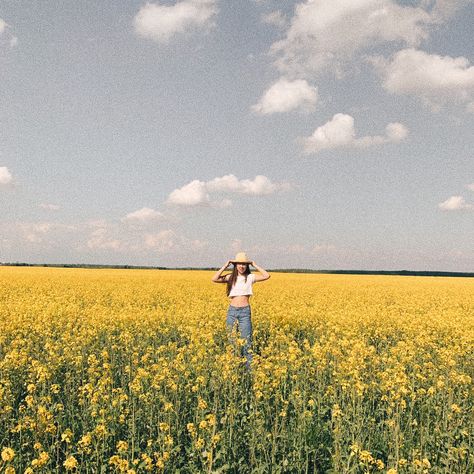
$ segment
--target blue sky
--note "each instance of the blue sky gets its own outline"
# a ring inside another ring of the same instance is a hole
[[[318,269],[390,269],[474,271],[474,64],[474,5],[472,1],[432,0],[243,1],[201,0],[146,2],[16,0],[2,2],[0,13],[0,261],[55,262],[185,266],[218,266],[241,250],[267,268],[298,267]]]

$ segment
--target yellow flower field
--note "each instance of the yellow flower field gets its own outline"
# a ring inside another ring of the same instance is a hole
[[[268,282],[255,284],[252,306],[254,360],[251,374],[246,371],[243,357],[236,357],[225,333],[225,314],[228,306],[224,286],[211,283],[212,271],[107,270],[0,267],[0,472],[13,473],[85,472],[276,473],[474,473],[474,279],[465,278],[287,274],[274,273]]]

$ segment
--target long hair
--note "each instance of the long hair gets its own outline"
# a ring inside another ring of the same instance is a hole
[[[228,280],[227,283],[227,296],[229,296],[229,294],[232,288],[237,280],[238,275],[237,264],[234,264],[234,267],[232,271],[231,276]],[[251,273],[250,271],[249,264],[246,264],[246,269],[244,272],[245,281],[247,281],[247,276]]]

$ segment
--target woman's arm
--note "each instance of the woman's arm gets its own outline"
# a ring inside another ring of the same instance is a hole
[[[251,264],[254,268],[255,267],[260,274],[261,275],[255,275],[255,281],[264,281],[269,279],[270,278],[270,274],[265,270],[257,265],[256,263],[252,261]]]
[[[211,280],[214,282],[219,283],[226,283],[225,276],[221,276],[222,272],[229,266],[231,262],[229,261],[227,261],[225,265],[214,274]]]

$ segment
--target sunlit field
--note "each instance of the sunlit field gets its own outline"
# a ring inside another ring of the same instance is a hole
[[[466,278],[283,274],[273,273],[269,281],[255,284],[252,305],[254,352],[252,371],[246,372],[245,358],[235,355],[225,332],[225,315],[228,305],[224,286],[211,283],[212,272],[186,271],[59,269],[0,267],[0,473],[81,472],[280,473],[474,473],[474,280]]]

